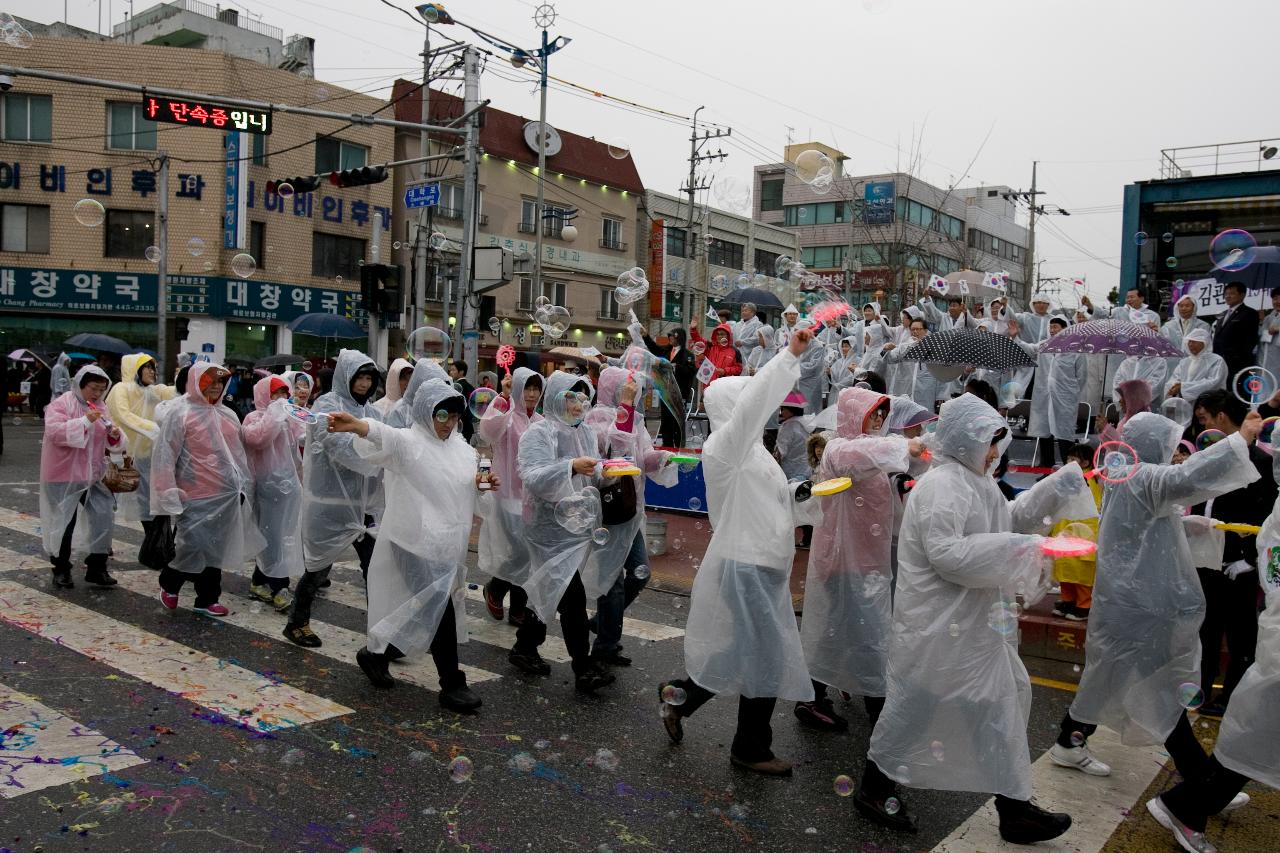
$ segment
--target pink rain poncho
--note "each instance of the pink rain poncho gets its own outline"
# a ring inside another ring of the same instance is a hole
[[[264,543],[254,523],[250,498],[253,492],[253,482],[240,433],[240,423],[231,408],[210,402],[203,396],[201,379],[212,371],[226,371],[221,366],[204,361],[190,367],[185,396],[176,399],[162,421],[153,453],[151,503],[154,511],[176,517],[175,556],[170,565],[180,571],[199,575],[206,567],[236,570],[262,550]]]
[[[626,417],[618,402],[620,392],[632,371],[612,366],[603,369],[598,380],[596,402],[586,417],[586,423],[593,428],[597,442],[597,451],[602,458],[631,457],[643,473],[628,477],[636,493],[636,514],[630,521],[608,527],[609,537],[603,544],[597,542],[582,577],[589,600],[606,594],[621,572],[636,535],[645,529],[644,492],[646,476],[662,486],[671,487],[678,483],[678,467],[667,464],[670,452],[656,450],[644,423],[643,408]],[[636,373],[638,403],[644,392],[644,377]],[[618,422],[621,414],[624,422]]]
[[[301,456],[298,449],[306,431],[302,422],[288,415],[285,400],[272,401],[273,386],[289,388],[288,383],[280,377],[272,376],[258,380],[254,387],[255,410],[247,415],[241,428],[249,465],[254,481],[254,507],[257,526],[266,543],[257,560],[263,575],[274,578],[299,577],[304,571],[300,536],[301,486]]]
[[[57,556],[65,530],[75,516],[83,498],[85,511],[73,537],[71,559],[77,559],[86,554],[108,554],[110,549],[115,501],[112,494],[101,482],[107,466],[107,449],[123,451],[123,439],[118,433],[114,441],[108,437],[112,425],[109,418],[103,417],[91,424],[86,417],[91,407],[84,399],[80,384],[89,375],[100,377],[110,389],[110,380],[102,369],[95,365],[87,365],[78,371],[71,383],[71,389],[55,399],[45,408],[43,442],[41,449],[40,511],[42,540],[47,553]],[[99,401],[95,408],[105,412],[105,405]]]
[[[499,488],[483,493],[478,502],[478,511],[483,520],[479,543],[478,568],[484,572],[522,587],[528,581],[531,565],[524,522],[522,518],[524,491],[518,468],[519,443],[529,426],[543,419],[536,411],[530,414],[522,401],[526,385],[536,374],[528,368],[519,367],[513,373],[509,400],[499,397],[490,405],[478,423],[477,432],[492,448],[492,473],[499,478]]]
[[[801,634],[811,678],[854,695],[884,697],[884,673],[892,615],[891,544],[897,495],[888,473],[907,471],[910,459],[906,438],[866,433],[866,423],[871,414],[890,398],[862,388],[846,388],[839,393],[837,437],[825,444],[817,480],[849,476],[854,484],[844,492],[814,500],[823,501],[823,524],[815,529],[807,572]]]
[[[171,386],[158,384],[143,385],[139,376],[141,369],[148,364],[155,368],[155,359],[143,353],[124,355],[121,361],[122,381],[112,387],[106,401],[111,418],[123,433],[128,452],[140,474],[139,488],[135,492],[119,495],[118,505],[128,519],[151,521],[150,505],[150,473],[153,442],[159,433],[155,412],[159,403],[173,399],[176,390]]]

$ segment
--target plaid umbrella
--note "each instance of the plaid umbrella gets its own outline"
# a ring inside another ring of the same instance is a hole
[[[1036,366],[1036,359],[1007,337],[988,332],[963,329],[955,329],[932,333],[913,345],[902,357],[906,360],[919,361],[931,364],[963,365],[995,370],[1000,370]]]
[[[1042,348],[1043,353],[1094,353],[1168,357],[1181,357],[1185,354],[1155,330],[1122,320],[1106,319],[1087,322],[1071,326],[1051,338]]]

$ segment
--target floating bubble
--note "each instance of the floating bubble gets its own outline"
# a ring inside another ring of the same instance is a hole
[[[1180,397],[1168,397],[1161,403],[1161,415],[1177,423],[1184,429],[1190,424],[1193,416],[1193,409],[1191,404],[1186,400]]]
[[[608,529],[604,527],[599,527],[592,531],[592,542],[598,546],[604,546],[610,541],[610,533]]]
[[[445,249],[449,241],[447,236],[441,232],[433,232],[429,237],[428,242],[431,249],[438,251]]]
[[[545,317],[538,322],[552,338],[558,338],[564,335],[571,322],[571,315],[566,307],[553,305],[545,309]]]
[[[999,393],[999,399],[1002,406],[1011,407],[1017,403],[1023,396],[1025,392],[1025,388],[1019,383],[1010,381],[1001,386]]]
[[[213,271],[215,266],[212,261],[205,261],[203,264],[204,271],[209,272]]]
[[[696,497],[691,497],[688,502],[689,509],[693,511],[700,511],[702,507],[702,503],[700,499]]]
[[[501,321],[496,317],[491,317],[488,323],[488,329],[494,334],[500,334],[501,330]]]
[[[749,187],[742,181],[731,176],[722,175],[713,182],[713,193],[723,206],[732,210],[738,210],[744,208],[749,204],[751,195]]]
[[[159,263],[162,257],[162,252],[157,246],[151,245],[144,250],[144,258],[152,263]]]
[[[531,772],[536,768],[537,760],[531,753],[525,752],[518,752],[508,761],[508,767],[518,772],[527,773]]]
[[[534,305],[535,309],[540,308],[546,308],[552,305],[552,300],[544,295],[539,295],[534,301]]]
[[[790,275],[794,262],[792,257],[784,254],[779,256],[775,262],[775,275],[781,279],[785,279]]]
[[[854,793],[855,786],[853,780],[848,775],[842,774],[835,777],[833,787],[836,794],[842,797],[847,797]]]
[[[1233,272],[1243,270],[1253,262],[1256,252],[1257,242],[1253,235],[1242,229],[1228,229],[1217,234],[1210,243],[1209,256],[1212,268]]]
[[[667,704],[674,706],[679,706],[684,704],[687,698],[685,690],[673,684],[667,684],[662,688],[661,695],[662,701]]]
[[[596,751],[592,762],[594,766],[600,769],[611,772],[617,770],[620,761],[617,755],[609,749],[601,748]]]
[[[855,497],[854,502],[855,506],[860,507],[864,506],[865,502],[864,498],[860,495]]]
[[[1139,457],[1132,447],[1120,441],[1103,442],[1094,452],[1093,465],[1098,477],[1108,483],[1122,483],[1132,478],[1139,468]]]
[[[1191,682],[1185,682],[1180,684],[1177,690],[1177,696],[1180,706],[1188,710],[1194,710],[1199,708],[1205,702],[1205,696],[1199,685]]]
[[[996,602],[990,606],[988,614],[988,626],[1002,637],[1012,637],[1018,629],[1018,620],[1016,607],[1006,602]]]
[[[1084,734],[1078,731],[1073,731],[1070,736],[1070,741],[1073,748],[1077,748],[1083,746],[1085,742]]]
[[[647,581],[651,574],[650,567],[646,564],[642,564],[637,566],[632,570],[632,574],[635,580],[640,581]]]
[[[25,49],[32,46],[34,39],[31,33],[20,23],[8,13],[0,13],[0,40],[12,47]]]
[[[1148,240],[1148,235],[1143,231],[1139,231],[1134,236],[1134,245],[1141,246],[1145,245]]]
[[[473,775],[474,771],[473,763],[471,759],[462,755],[453,758],[450,763],[449,768],[450,777],[453,782],[461,784],[470,781]]]
[[[555,521],[572,534],[583,534],[595,529],[600,508],[599,491],[592,487],[587,487],[580,492],[566,497],[557,502],[554,512]]]
[[[1209,429],[1200,433],[1196,438],[1196,446],[1197,450],[1203,450],[1224,439],[1227,437],[1225,433],[1219,430],[1213,429]]]
[[[339,275],[335,277],[335,285],[339,287],[343,286],[343,277]]]
[[[189,254],[194,257],[198,257],[204,254],[205,248],[205,243],[201,237],[193,237],[188,240],[186,248]]]
[[[313,369],[313,365],[311,361],[304,361],[301,366],[303,371],[307,372]]]
[[[630,147],[627,141],[621,138],[616,137],[607,142],[607,149],[609,154],[612,158],[620,160],[625,159],[630,156]]]
[[[734,287],[737,289],[744,289],[750,287],[752,283],[752,277],[744,273],[737,276],[734,280]]]
[[[706,344],[700,341],[692,344],[691,349],[692,354],[696,357],[704,355],[706,348]]]
[[[257,263],[253,256],[247,253],[238,253],[231,259],[230,268],[235,275],[243,279],[251,277],[257,271]]]
[[[936,761],[940,763],[943,763],[945,759],[945,746],[940,740],[934,740],[931,744],[931,753]]]
[[[709,288],[712,293],[719,294],[727,293],[729,289],[728,277],[723,274],[717,274],[710,279],[709,284]]]
[[[619,275],[615,289],[615,299],[620,306],[630,305],[641,300],[648,294],[650,287],[645,271],[640,267],[634,267]]]
[[[1165,261],[1165,267],[1172,269],[1177,267],[1179,262],[1177,256],[1168,256]]]
[[[469,395],[468,406],[469,410],[472,416],[478,419],[483,417],[489,406],[498,395],[497,391],[491,388],[481,387],[476,389]]]
[[[405,348],[406,353],[411,361],[415,362],[420,359],[428,359],[440,361],[446,358],[451,349],[451,339],[444,331],[435,327],[425,326],[414,330],[406,339]]]
[[[1277,384],[1274,374],[1262,367],[1252,366],[1239,371],[1233,380],[1233,391],[1238,399],[1255,409],[1263,403],[1269,400],[1276,394]]]
[[[875,537],[879,537],[882,533],[882,527],[878,524],[872,524],[869,529],[872,536]]]
[[[1161,236],[1161,241],[1165,243],[1170,243],[1174,241],[1174,236],[1172,232],[1164,232]]]
[[[900,802],[895,797],[889,797],[884,804],[884,809],[887,814],[892,815],[897,814],[901,808]]]

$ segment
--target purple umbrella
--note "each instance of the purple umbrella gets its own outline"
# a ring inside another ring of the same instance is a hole
[[[1106,319],[1074,325],[1053,336],[1041,349],[1041,353],[1058,353],[1117,354],[1141,356],[1181,357],[1185,354],[1155,330],[1122,320]]]

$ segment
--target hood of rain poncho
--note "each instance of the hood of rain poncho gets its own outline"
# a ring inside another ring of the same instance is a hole
[[[1170,460],[1181,436],[1182,428],[1175,422],[1161,415],[1150,412],[1139,412],[1127,420],[1122,430],[1122,440],[1133,448],[1142,462],[1158,464],[1165,464]]]
[[[218,376],[222,376],[225,391],[225,384],[230,375],[225,367],[211,362],[200,362],[192,366],[188,374],[188,379],[184,396],[191,402],[212,406],[221,403],[211,403],[205,398],[203,393],[206,388],[211,386]]]
[[[761,325],[757,330],[757,335],[764,337],[764,342],[760,343],[759,336],[755,342],[759,346],[768,351],[777,349],[777,342],[775,330],[772,326],[766,325]]]
[[[1211,342],[1211,336],[1208,330],[1203,328],[1195,328],[1186,334],[1183,339],[1182,346],[1183,350],[1190,356],[1194,358],[1198,358],[1211,350],[1210,346]],[[1205,345],[1201,350],[1199,354],[1192,354],[1187,346],[1188,341],[1198,341]]]
[[[140,370],[148,363],[155,364],[155,360],[150,356],[144,353],[131,353],[123,356],[121,360],[121,373],[122,381],[135,383],[141,385],[140,376]]]
[[[1126,420],[1139,413],[1149,411],[1152,398],[1152,391],[1150,385],[1143,380],[1136,379],[1122,382],[1116,387],[1122,402]]]
[[[392,405],[385,418],[388,424],[395,427],[409,427],[412,423],[412,415],[409,408],[418,389],[427,381],[436,380],[451,383],[448,375],[436,361],[424,358],[418,360],[414,365],[412,374],[404,395]]]
[[[311,375],[303,371],[288,371],[280,376],[289,386],[291,390],[300,382],[305,382],[308,389],[308,400],[315,387],[315,381]],[[308,401],[306,398],[297,402],[301,405],[305,405]]]
[[[610,366],[605,368],[601,371],[596,389],[596,405],[615,409],[618,405],[618,397],[620,390],[627,380],[632,371],[619,367]],[[643,388],[645,376],[637,371],[633,376],[637,386],[637,401],[644,392]],[[515,398],[513,385],[513,400]]]
[[[707,386],[704,395],[704,406],[709,418],[712,431],[725,425],[731,417],[738,400],[751,378],[742,376],[727,376]]]
[[[998,444],[997,461],[1012,440],[1006,421],[986,403],[972,394],[964,394],[941,405],[937,430],[925,440],[939,458],[960,463],[975,473],[982,474],[986,468],[986,457],[996,433],[1003,429],[1005,433]]]
[[[713,344],[723,346],[732,346],[734,342],[734,337],[730,323],[719,323],[713,330],[709,338]],[[726,336],[723,344],[717,340],[717,335],[722,332]]]
[[[283,389],[290,390],[291,386],[280,376],[273,375],[258,380],[253,387],[254,406],[256,411],[265,411],[272,403],[271,397],[275,390]]]
[[[881,404],[891,402],[889,397],[864,388],[853,387],[840,390],[837,406],[837,434],[843,438],[853,438],[867,433],[866,424],[869,417]],[[883,429],[874,435],[883,434]]]
[[[61,352],[58,357],[56,363],[57,366],[61,366],[69,369],[72,360],[66,352]]]
[[[867,325],[864,329],[864,345],[869,349],[878,348],[885,343],[885,330],[883,326],[877,323]],[[866,342],[868,337],[870,342]]]
[[[1051,298],[1047,295],[1038,291],[1031,297],[1030,304],[1041,303],[1052,306],[1053,303]]]
[[[393,361],[388,370],[385,382],[386,389],[385,398],[387,409],[401,398],[399,378],[402,372],[407,369],[411,370],[414,366],[410,361],[404,358],[398,358]]]
[[[78,400],[89,405],[83,396],[82,383],[87,381],[90,375],[96,376],[107,382],[107,387],[97,403],[93,405],[105,411],[105,399],[112,385],[110,378],[103,369],[94,364],[89,364],[80,368],[74,376],[71,385],[71,392]]]
[[[513,415],[517,422],[522,424],[521,429],[528,424],[530,417],[528,408],[524,402],[524,391],[530,379],[537,377],[540,387],[540,400],[545,384],[541,375],[529,368],[519,367],[512,372],[512,385],[510,391],[510,403],[514,410]],[[491,408],[485,412],[492,411],[496,414],[500,414],[499,410]],[[536,415],[536,402],[534,407]]]
[[[917,426],[937,418],[936,414],[917,403],[909,397],[903,396],[894,396],[890,398],[891,404],[890,413],[885,422],[885,429],[891,432],[900,433],[909,427]]]
[[[545,418],[557,424],[567,426],[577,426],[581,424],[569,424],[565,419],[567,410],[564,396],[566,391],[570,391],[580,384],[585,392],[590,394],[592,389],[591,384],[587,378],[557,370],[544,382],[543,411]]]
[[[432,437],[439,440],[434,428],[434,415],[437,409],[445,408],[452,413],[465,410],[466,400],[450,383],[437,380],[424,382],[416,391],[410,404],[413,421],[430,432]]]
[[[923,311],[918,306],[912,305],[904,308],[903,313],[907,315],[912,320],[923,319]]]
[[[785,309],[784,308],[783,314],[799,314],[798,310],[794,303],[789,303]]]
[[[372,371],[375,375],[375,388],[377,368],[375,363],[361,351],[352,349],[342,349],[338,356],[331,380],[330,392],[338,395],[346,405],[363,405],[367,400],[357,400],[351,390],[351,384],[359,373]]]
[[[347,385],[345,387],[350,398],[359,404],[368,404],[375,394],[382,379],[382,375],[373,361],[371,360],[358,366],[349,376]],[[354,383],[361,376],[369,377],[370,381],[369,390],[361,395],[357,396],[354,390]]]

